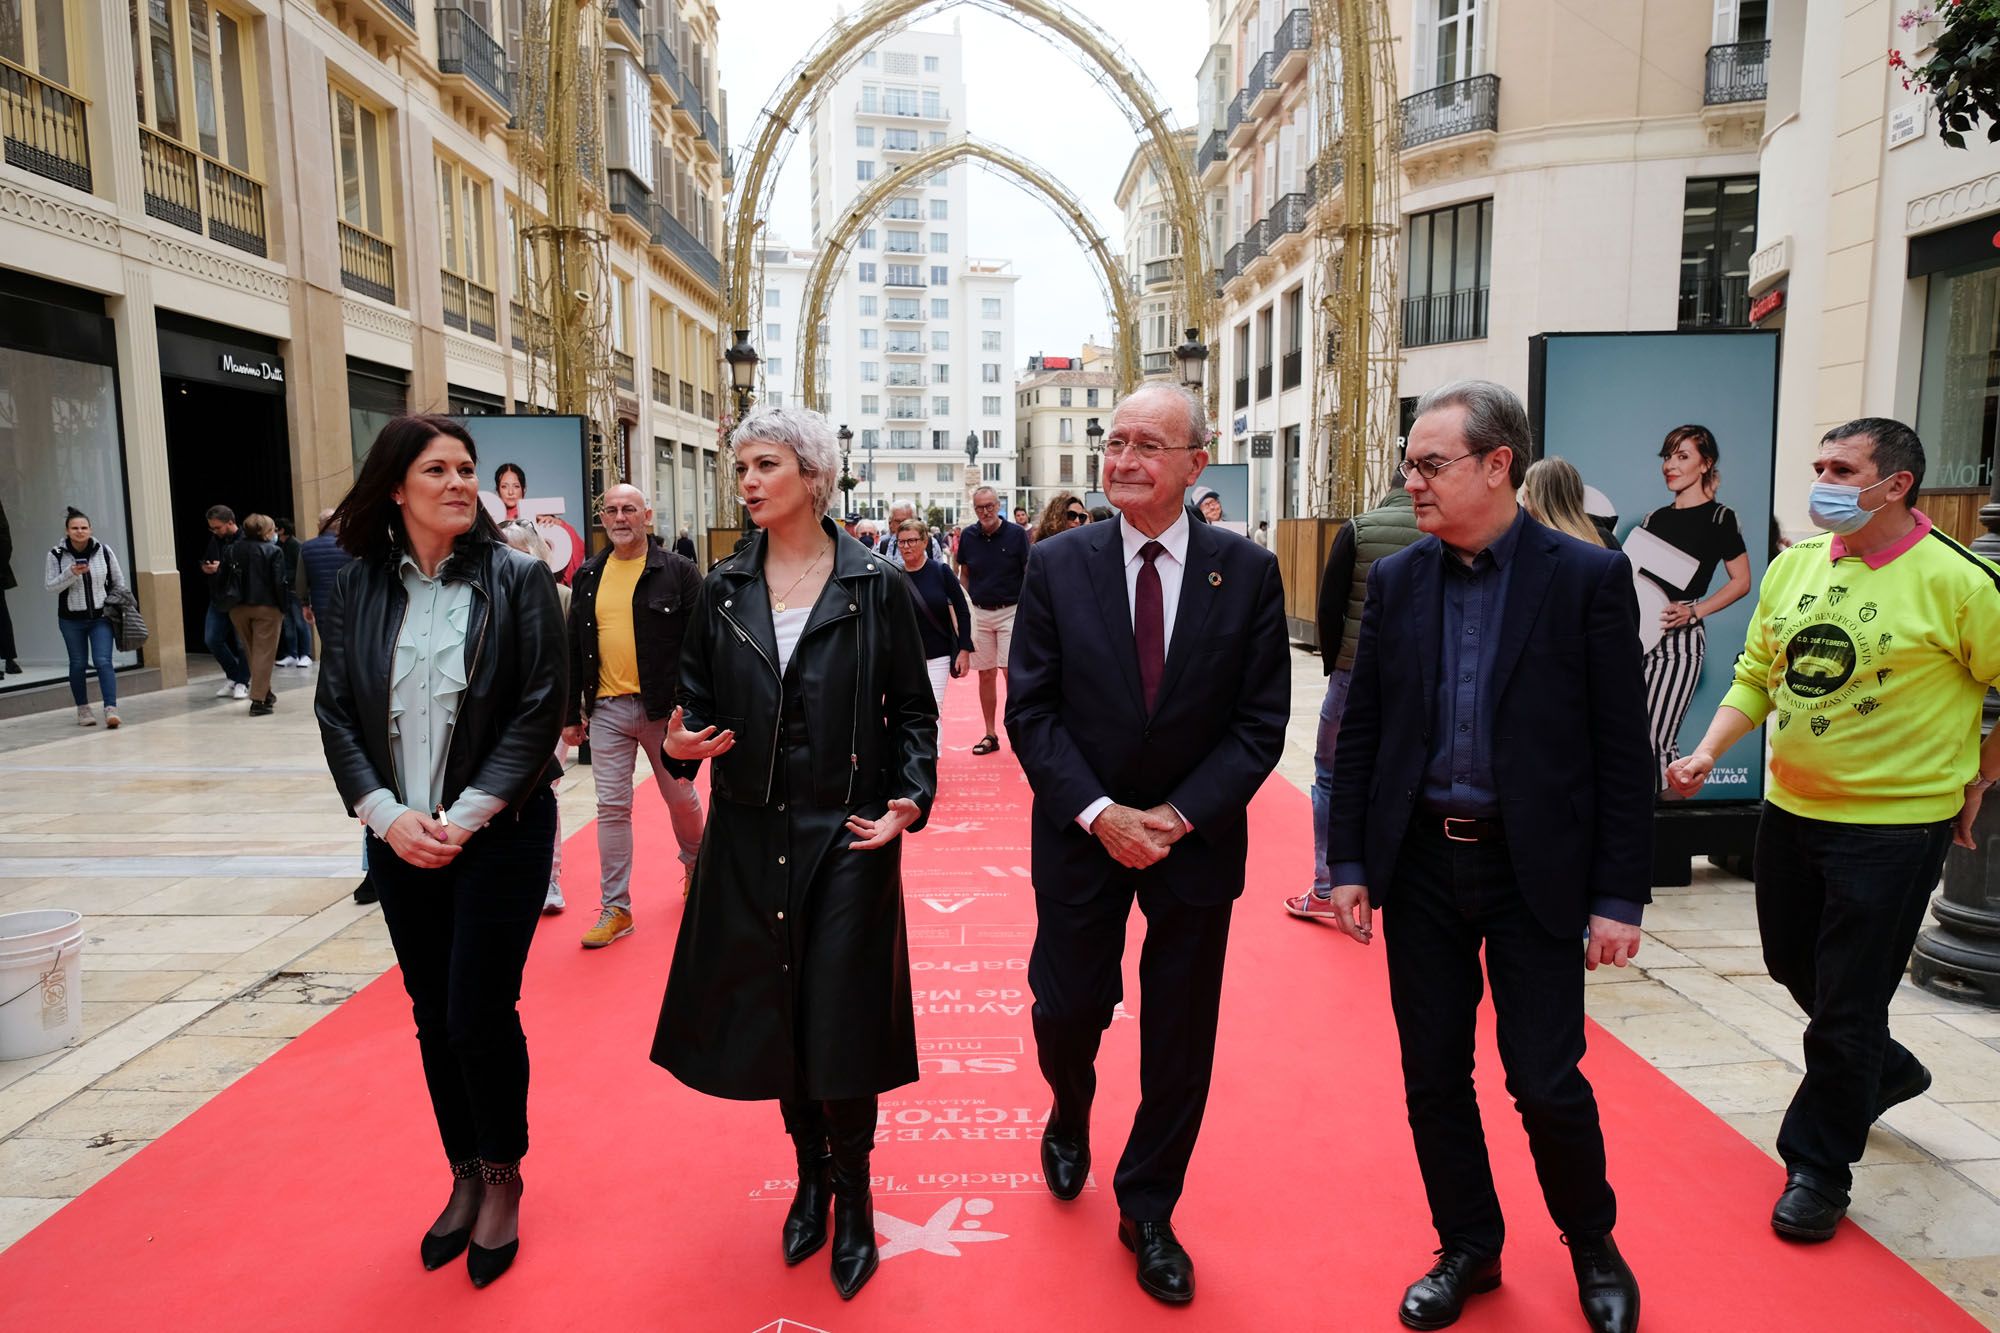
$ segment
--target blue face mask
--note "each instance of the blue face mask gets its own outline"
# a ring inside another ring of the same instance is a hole
[[[1865,527],[1879,509],[1864,508],[1860,498],[1865,492],[1886,483],[1888,477],[1872,486],[1863,488],[1818,481],[1810,489],[1808,502],[1810,519],[1817,528],[1836,535],[1849,535]]]

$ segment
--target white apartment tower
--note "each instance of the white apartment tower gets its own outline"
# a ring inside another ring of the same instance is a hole
[[[966,478],[968,434],[978,441],[979,478],[999,491],[1006,508],[1015,495],[1013,362],[1014,274],[1010,261],[975,258],[970,252],[969,165],[963,162],[907,179],[858,236],[827,309],[819,408],[853,431],[854,509],[881,515],[897,500],[915,503],[920,515],[936,508],[950,524],[969,521]],[[964,132],[965,98],[961,36],[908,30],[887,38],[817,102],[810,124],[813,239],[818,248],[861,194],[900,170],[919,153]],[[809,312],[794,310],[775,322],[794,332]],[[784,349],[764,349],[787,359],[798,354],[796,334]]]

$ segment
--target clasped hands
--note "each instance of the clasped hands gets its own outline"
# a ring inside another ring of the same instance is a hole
[[[1172,848],[1188,831],[1187,824],[1171,804],[1165,803],[1143,810],[1114,803],[1101,810],[1088,830],[1121,865],[1134,869],[1147,868],[1164,859]]]
[[[404,812],[392,823],[384,839],[400,859],[419,868],[441,868],[453,861],[474,831],[410,809]]]

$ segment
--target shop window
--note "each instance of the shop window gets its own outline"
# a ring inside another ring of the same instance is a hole
[[[1681,329],[1749,326],[1748,264],[1755,249],[1759,178],[1751,177],[1689,179],[1685,184],[1678,320]]]
[[[1926,450],[1925,489],[1988,491],[1992,480],[1997,419],[2000,415],[2000,261],[1983,260],[1929,274],[1916,428]]]

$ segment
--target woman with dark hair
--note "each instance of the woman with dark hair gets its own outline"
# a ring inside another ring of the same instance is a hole
[[[504,508],[504,515],[498,517],[508,520],[520,519],[519,507],[526,494],[525,472],[518,464],[507,462],[499,465],[494,474],[494,491]],[[556,514],[535,514],[532,520],[542,527],[560,529],[568,537],[568,554],[561,567],[554,570],[559,583],[567,588],[586,557],[586,544],[576,530]]]
[[[316,708],[326,755],[342,799],[371,833],[370,871],[413,1007],[422,1064],[453,1185],[448,1203],[420,1242],[424,1266],[435,1269],[465,1251],[472,1283],[482,1287],[506,1271],[518,1250],[521,1159],[527,1148],[528,1054],[516,1006],[526,957],[545,899],[556,827],[549,772],[561,728],[567,642],[554,584],[538,561],[505,545],[479,500],[475,442],[461,424],[442,416],[407,416],[385,425],[335,514],[340,543],[355,559],[340,571],[328,606],[316,609],[324,645]]]
[[[965,675],[974,644],[971,637],[972,613],[962,585],[945,564],[930,555],[931,541],[928,525],[912,517],[897,524],[894,535],[899,556],[914,593],[928,672],[940,713],[948,679]]]
[[[1031,537],[1036,541],[1088,524],[1091,520],[1089,512],[1075,495],[1066,491],[1057,493],[1046,505]]]
[[[1672,599],[1660,615],[1661,637],[1644,659],[1651,738],[1659,789],[1666,790],[1666,767],[1680,757],[1677,739],[1705,660],[1705,618],[1737,602],[1751,590],[1750,561],[1735,514],[1715,499],[1719,481],[1719,446],[1711,430],[1696,423],[1669,430],[1660,452],[1663,477],[1673,501],[1649,514],[1639,526],[1684,554],[1694,563],[1692,577],[1679,586],[1650,570],[1642,571]],[[1726,571],[1726,586],[1711,595],[1708,590],[1718,564]]]
[[[825,514],[841,468],[838,444],[823,417],[798,408],[764,408],[750,415],[734,433],[735,478],[757,532],[706,576],[683,642],[678,698],[665,743],[676,760],[711,759],[712,805],[679,935],[652,1054],[682,1082],[709,1095],[746,1100],[776,1099],[796,1151],[800,1182],[781,1237],[786,1263],[797,1264],[826,1244],[829,1196],[833,1211],[831,1279],[842,1298],[851,1298],[878,1265],[869,1176],[879,1093],[918,1078],[900,867],[901,834],[923,827],[936,790],[937,715],[909,581],[890,561],[846,535]]]
[[[73,507],[67,509],[65,540],[49,551],[46,569],[45,589],[56,595],[59,624],[69,659],[69,681],[80,727],[98,725],[87,696],[87,658],[94,660],[109,730],[119,728],[115,666],[115,636],[104,606],[108,590],[126,585],[113,551],[94,539],[89,518]]]

